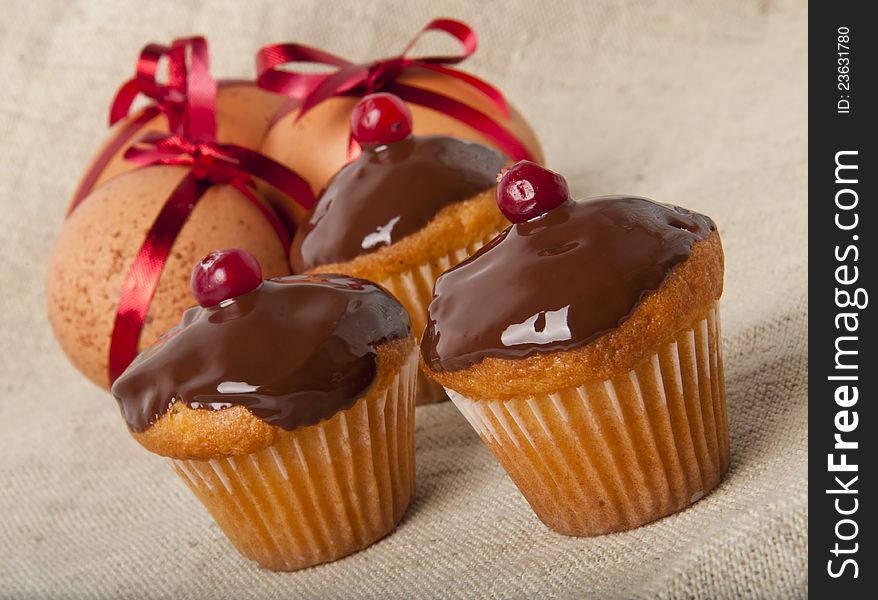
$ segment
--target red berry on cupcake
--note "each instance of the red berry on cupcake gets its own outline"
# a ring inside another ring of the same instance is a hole
[[[351,115],[351,130],[353,138],[361,144],[393,143],[402,140],[412,134],[412,114],[407,105],[397,96],[387,93],[375,93],[363,97],[355,106]]]
[[[522,160],[502,172],[497,187],[497,202],[501,212],[513,223],[524,222],[547,212],[569,200],[570,196],[567,182],[562,176],[531,161]]]
[[[193,269],[190,280],[191,292],[199,304],[205,308],[215,306],[225,300],[241,296],[258,288],[262,282],[261,268],[255,257],[245,250],[233,248],[211,252],[200,261]]]

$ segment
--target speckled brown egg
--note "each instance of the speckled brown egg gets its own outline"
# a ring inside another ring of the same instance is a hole
[[[107,369],[109,344],[121,288],[132,263],[162,205],[189,170],[184,167],[152,166],[119,175],[93,191],[65,222],[55,246],[48,269],[46,295],[49,319],[62,348],[76,367],[100,387],[109,388]],[[190,273],[196,262],[212,250],[230,247],[244,248],[259,260],[265,278],[289,274],[286,252],[265,216],[237,189],[223,184],[210,188],[199,201],[176,240],[164,268],[141,335],[139,349],[144,348],[177,322],[185,309],[196,304],[189,291]]]
[[[217,140],[222,143],[232,143],[252,149],[257,149],[268,127],[271,118],[285,100],[283,96],[267,92],[257,87],[253,82],[233,80],[219,81],[216,107],[217,129]],[[130,144],[127,144],[117,151],[98,175],[91,189],[95,188],[112,177],[135,169],[138,165],[124,159],[124,152]],[[141,112],[136,112],[117,124],[106,142],[91,160],[82,180],[77,186],[77,190],[91,171],[95,162],[114,141],[120,132],[140,116]],[[133,140],[148,132],[168,133],[167,121],[163,115],[159,115],[142,125]]]
[[[310,183],[315,194],[320,192],[329,180],[346,162],[349,137],[349,122],[351,111],[359,98],[335,97],[326,100],[310,110],[296,123],[297,111],[286,114],[275,122],[266,135],[261,148],[262,153],[291,168]],[[444,94],[481,111],[503,125],[523,143],[537,162],[543,162],[543,154],[534,132],[519,113],[511,105],[509,119],[504,118],[502,114],[488,98],[471,86],[453,77],[427,70],[412,68],[399,78],[399,82]],[[409,103],[412,112],[415,135],[441,134],[478,142],[493,147],[497,145],[477,131],[457,120],[442,113]],[[296,223],[304,216],[304,212],[293,208]]]

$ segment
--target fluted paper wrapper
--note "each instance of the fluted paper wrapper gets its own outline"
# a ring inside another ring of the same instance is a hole
[[[364,548],[391,532],[404,513],[413,497],[415,488],[414,402],[415,378],[418,368],[416,350],[385,391],[374,398],[364,397],[352,407],[321,423],[281,434],[280,439],[266,449],[251,454],[211,460],[171,460],[172,465],[188,486],[205,505],[221,528],[241,554],[267,568],[277,570],[294,570],[334,560]]]
[[[718,304],[713,304],[706,317],[685,330],[628,373],[603,381],[536,397],[503,401],[474,401],[449,390],[448,395],[487,444],[544,524],[567,535],[590,536],[630,529],[675,512],[700,499],[718,484],[729,465],[729,444]]]
[[[427,310],[432,298],[432,293],[435,281],[444,272],[463,261],[498,235],[501,231],[495,231],[483,238],[441,257],[420,265],[414,269],[395,274],[379,283],[397,298],[406,309],[411,319],[412,331],[419,344],[427,323]],[[417,376],[417,405],[437,403],[447,399],[445,391],[441,386],[430,380],[419,372]]]

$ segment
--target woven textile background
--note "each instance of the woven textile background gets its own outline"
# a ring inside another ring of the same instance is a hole
[[[764,0],[667,2],[592,0],[565,3],[541,0],[393,2],[387,1],[185,2],[158,0],[100,3],[83,0],[0,0],[0,403],[0,597],[180,598],[411,597],[802,597],[807,589],[806,370],[806,2]],[[46,320],[43,289],[47,259],[79,174],[105,135],[106,108],[118,84],[130,75],[141,45],[193,32],[208,35],[216,76],[252,76],[255,50],[267,42],[300,40],[358,60],[395,53],[432,16],[451,16],[467,20],[480,33],[481,49],[464,67],[501,87],[537,130],[551,166],[567,176],[577,197],[626,192],[686,206],[712,216],[720,227],[727,256],[723,325],[732,454],[729,476],[714,493],[678,515],[630,532],[591,539],[565,538],[543,527],[480,440],[450,403],[419,409],[417,420],[418,496],[396,533],[368,549],[335,563],[292,574],[263,572],[237,555],[207,514],[162,460],[145,452],[129,437],[112,398],[89,383],[72,368],[54,342]]]

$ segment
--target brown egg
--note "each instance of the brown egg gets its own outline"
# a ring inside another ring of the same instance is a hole
[[[300,121],[295,122],[297,112],[292,112],[279,119],[268,131],[261,147],[261,152],[292,169],[309,182],[315,194],[319,193],[334,174],[345,164],[349,138],[349,116],[358,99],[349,97],[335,97],[326,100],[310,110]],[[520,140],[538,162],[543,162],[542,151],[534,133],[519,113],[510,105],[510,117],[507,121],[489,99],[474,88],[455,78],[428,70],[411,68],[399,81],[403,83],[445,94],[481,111],[503,125]],[[442,113],[413,104],[409,104],[413,115],[414,135],[444,134],[496,147],[494,143],[477,131],[457,120]],[[304,213],[293,206],[292,210],[296,221],[300,221]]]
[[[264,91],[251,82],[245,81],[228,80],[219,82],[217,96],[217,140],[222,143],[232,143],[252,149],[257,149],[268,127],[270,119],[285,100],[283,96]],[[91,189],[95,188],[110,178],[122,173],[134,170],[138,165],[124,159],[124,152],[130,144],[126,144],[112,155],[112,157],[99,174]],[[77,186],[78,190],[98,159],[124,129],[143,112],[139,110],[115,125],[108,140],[91,160],[83,178]],[[141,126],[131,141],[148,132],[168,133],[167,123],[164,115],[158,115]]]
[[[62,348],[76,367],[95,383],[105,388],[109,386],[107,371],[109,345],[121,288],[132,263],[162,205],[188,171],[186,167],[152,166],[119,175],[92,192],[66,221],[57,240],[49,266],[46,291],[49,319]],[[286,251],[262,213],[235,188],[218,184],[209,189],[196,206],[176,240],[164,268],[141,335],[139,349],[143,349],[163,332],[178,323],[184,309],[196,304],[189,291],[189,278],[193,266],[210,251],[230,247],[247,249],[259,260],[265,278],[289,274]]]

